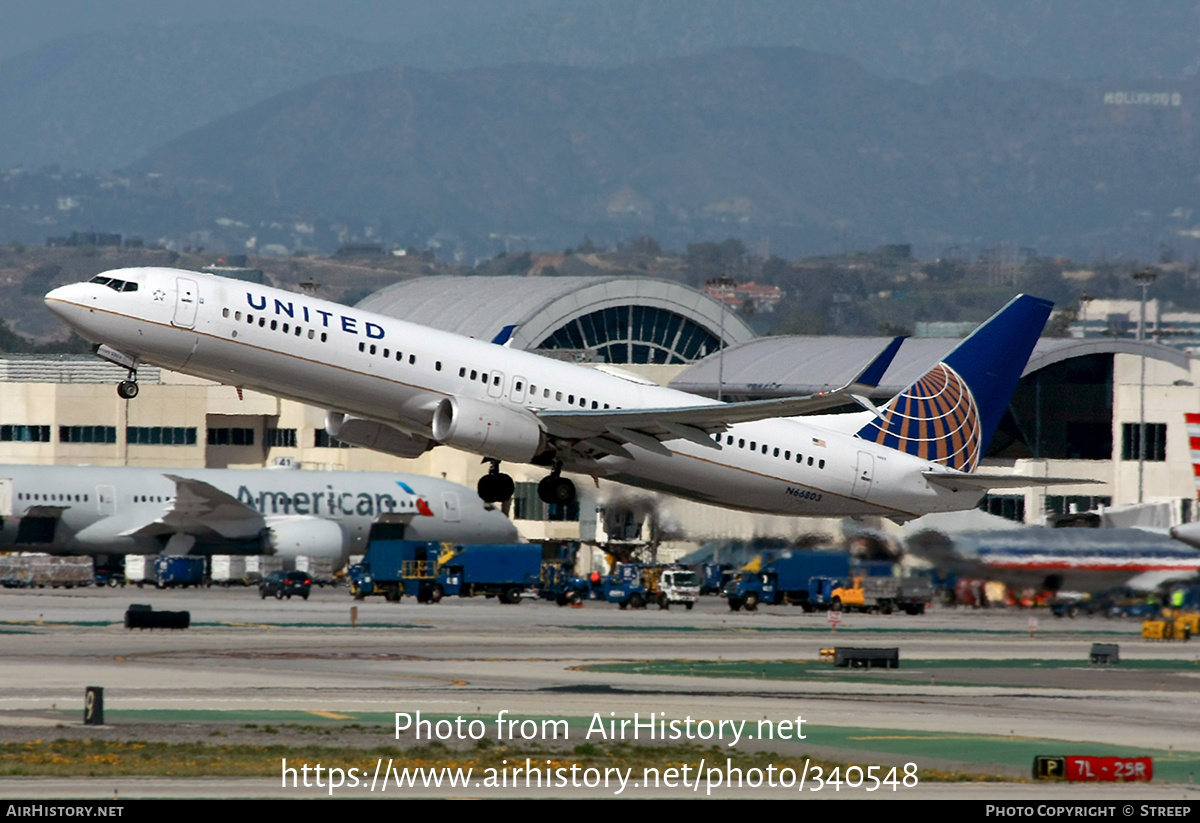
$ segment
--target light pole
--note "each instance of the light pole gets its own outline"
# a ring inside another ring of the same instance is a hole
[[[706,285],[717,290],[721,307],[719,339],[718,378],[717,402],[723,402],[723,360],[725,344],[724,337],[724,326],[727,307],[726,302],[727,289],[734,284],[733,280],[723,273],[719,278],[713,278],[706,281]]]
[[[1147,443],[1145,424],[1145,379],[1146,359],[1144,347],[1147,292],[1149,287],[1155,280],[1157,275],[1148,268],[1132,274],[1132,278],[1141,288],[1140,315],[1137,340],[1142,344],[1141,351],[1139,396],[1138,503],[1144,503],[1144,465]]]

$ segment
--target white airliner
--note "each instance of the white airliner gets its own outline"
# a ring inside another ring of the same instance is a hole
[[[499,511],[484,505],[471,490],[439,478],[396,473],[217,469],[163,469],[132,467],[9,466],[0,466],[0,551],[30,551],[72,555],[172,554],[275,554],[287,559],[303,555],[331,558],[337,566],[353,553],[363,553],[373,529],[383,529],[389,538],[466,543],[510,543],[519,539],[515,526]]]
[[[501,501],[512,495],[513,479],[499,471],[501,461],[538,464],[551,470],[538,489],[547,502],[567,502],[575,496],[574,485],[559,473],[565,469],[735,509],[806,516],[882,515],[902,522],[924,513],[973,507],[987,488],[1060,483],[1064,480],[974,473],[1051,309],[1051,303],[1023,295],[1015,298],[908,389],[879,409],[860,395],[877,384],[900,343],[896,341],[847,386],[811,396],[720,404],[708,399],[285,291],[205,274],[162,268],[136,268],[109,271],[89,281],[56,288],[45,297],[49,309],[98,348],[96,353],[131,370],[117,390],[125,398],[136,396],[136,368],[145,363],[328,408],[327,430],[341,440],[412,458],[439,444],[475,452],[493,463],[477,489],[484,500]],[[797,418],[854,400],[870,410],[859,413]]]

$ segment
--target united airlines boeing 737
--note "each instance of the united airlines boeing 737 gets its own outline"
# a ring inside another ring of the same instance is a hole
[[[978,474],[976,470],[1050,312],[1050,302],[1019,295],[907,389],[879,409],[860,396],[878,383],[901,341],[897,340],[846,387],[802,397],[725,404],[549,358],[276,289],[194,272],[161,268],[111,270],[86,282],[59,287],[45,296],[49,309],[96,346],[97,354],[130,370],[118,390],[123,398],[137,395],[136,371],[141,362],[327,408],[327,430],[338,439],[413,458],[440,444],[477,453],[492,463],[477,489],[484,500],[501,501],[512,495],[514,481],[500,470],[501,461],[538,464],[550,469],[538,491],[547,502],[568,502],[576,492],[563,469],[735,509],[806,516],[882,515],[902,522],[924,513],[973,507],[988,488],[1063,483],[1061,479]],[[867,412],[798,418],[843,405],[856,398]]]

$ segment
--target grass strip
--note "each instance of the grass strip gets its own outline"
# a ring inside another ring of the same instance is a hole
[[[367,775],[374,773],[379,759],[391,760],[393,768],[470,768],[479,772],[524,764],[528,757],[538,768],[581,767],[633,769],[638,776],[647,768],[695,767],[701,761],[724,765],[728,757],[736,768],[803,769],[806,759],[829,775],[835,767],[843,772],[853,763],[764,752],[737,751],[717,746],[685,745],[581,744],[564,750],[535,745],[515,747],[500,746],[485,737],[468,750],[456,751],[437,743],[407,748],[384,746],[368,748],[304,745],[271,745],[58,740],[0,744],[0,776],[106,777],[111,776],[228,777],[280,777],[283,757],[290,769],[311,766],[354,768]],[[1011,779],[997,774],[918,769],[918,777],[921,782],[1004,781]],[[897,768],[895,777],[903,777],[903,770]]]

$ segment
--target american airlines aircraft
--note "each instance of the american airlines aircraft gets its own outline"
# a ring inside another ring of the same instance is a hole
[[[576,492],[563,469],[736,509],[803,516],[882,515],[901,522],[928,512],[971,508],[988,488],[1088,481],[978,474],[976,470],[1051,309],[1049,301],[1019,295],[901,394],[879,409],[860,395],[878,383],[900,342],[896,341],[846,387],[809,396],[728,404],[383,316],[282,290],[194,272],[157,267],[110,270],[86,282],[58,287],[44,298],[51,311],[96,346],[97,354],[130,370],[117,390],[123,398],[137,395],[136,370],[142,362],[327,408],[327,431],[341,440],[412,458],[441,444],[480,454],[492,467],[477,487],[482,500],[501,501],[513,494],[513,480],[499,470],[502,461],[543,465],[550,471],[538,491],[547,502],[569,502]],[[860,413],[797,418],[846,404],[854,398],[868,410]]]
[[[55,554],[275,554],[288,559],[303,555],[331,558],[337,566],[353,553],[364,553],[372,528],[385,528],[390,536],[416,540],[468,543],[514,542],[519,538],[515,526],[501,512],[485,505],[470,490],[448,481],[417,475],[371,472],[32,466],[0,466],[0,551],[34,551]]]
[[[1052,527],[1013,523],[981,512],[972,512],[969,518],[952,524],[944,521],[961,515],[934,514],[912,522],[905,527],[905,550],[925,560],[943,572],[1005,582],[1017,589],[1031,588],[1093,592],[1120,585],[1147,592],[1168,581],[1190,578],[1200,572],[1200,551],[1158,532],[1137,528],[1106,528]]]

